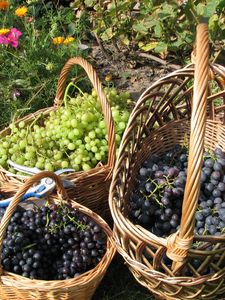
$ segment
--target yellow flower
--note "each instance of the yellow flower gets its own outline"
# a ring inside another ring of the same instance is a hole
[[[0,10],[6,10],[9,6],[9,2],[7,1],[0,1]]]
[[[64,42],[64,38],[60,36],[58,37],[53,38],[53,41],[52,39],[53,44],[58,45],[63,43]]]
[[[63,44],[67,45],[68,44],[74,41],[75,39],[76,38],[70,36],[66,38],[63,42]]]
[[[15,15],[19,17],[23,17],[26,16],[27,12],[28,12],[28,8],[26,6],[22,6],[18,8],[15,10]]]
[[[2,28],[1,30],[0,28],[0,35],[4,35],[8,33],[10,30],[6,28]]]

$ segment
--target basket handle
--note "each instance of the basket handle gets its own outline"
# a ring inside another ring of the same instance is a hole
[[[0,276],[2,275],[3,271],[3,269],[1,263],[1,259],[3,243],[4,238],[8,225],[10,222],[11,218],[19,203],[22,197],[28,190],[30,188],[36,183],[40,181],[43,178],[47,177],[51,178],[55,181],[57,189],[58,194],[61,198],[66,199],[68,199],[68,197],[65,190],[63,186],[63,184],[59,176],[52,172],[47,171],[43,171],[29,178],[25,183],[17,192],[7,208],[2,219],[0,223]]]
[[[99,79],[96,73],[91,64],[89,64],[86,60],[81,57],[75,57],[69,59],[64,66],[61,71],[57,87],[56,96],[54,102],[54,106],[59,106],[62,102],[65,89],[66,82],[69,72],[74,65],[80,65],[84,69],[94,88],[98,96],[102,109],[107,128],[108,134],[108,166],[113,168],[115,161],[115,153],[116,149],[115,142],[115,132],[111,109],[105,95]]]
[[[176,272],[184,263],[187,257],[189,250],[192,246],[194,234],[195,220],[195,213],[197,208],[200,189],[200,180],[203,157],[204,139],[206,123],[206,111],[208,87],[209,65],[209,58],[208,27],[207,23],[202,23],[197,26],[196,47],[196,59],[194,79],[193,102],[192,107],[190,131],[189,154],[187,174],[187,179],[184,194],[181,222],[179,231],[168,238],[167,255],[174,261],[173,266],[173,270]]]

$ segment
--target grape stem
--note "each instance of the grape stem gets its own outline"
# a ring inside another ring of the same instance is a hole
[[[75,87],[84,97],[84,93],[83,92],[75,83],[71,82],[67,85],[67,86],[65,90],[64,96],[63,98],[63,102],[65,106],[66,109],[67,107],[67,103],[68,93],[71,86]]]

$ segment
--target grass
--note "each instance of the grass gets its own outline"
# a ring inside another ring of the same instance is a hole
[[[118,254],[116,254],[106,274],[96,292],[94,295],[92,300],[149,300],[153,300],[155,299],[149,291],[145,288],[140,285],[133,276],[132,274],[124,263],[123,258]]]

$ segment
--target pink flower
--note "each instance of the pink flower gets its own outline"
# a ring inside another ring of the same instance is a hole
[[[0,35],[0,44],[10,45],[15,48],[19,47],[18,46],[18,42],[19,38],[22,34],[22,32],[21,32],[15,28],[11,28],[9,32],[5,34]]]
[[[9,44],[8,40],[6,36],[7,35],[0,35],[0,44]]]

